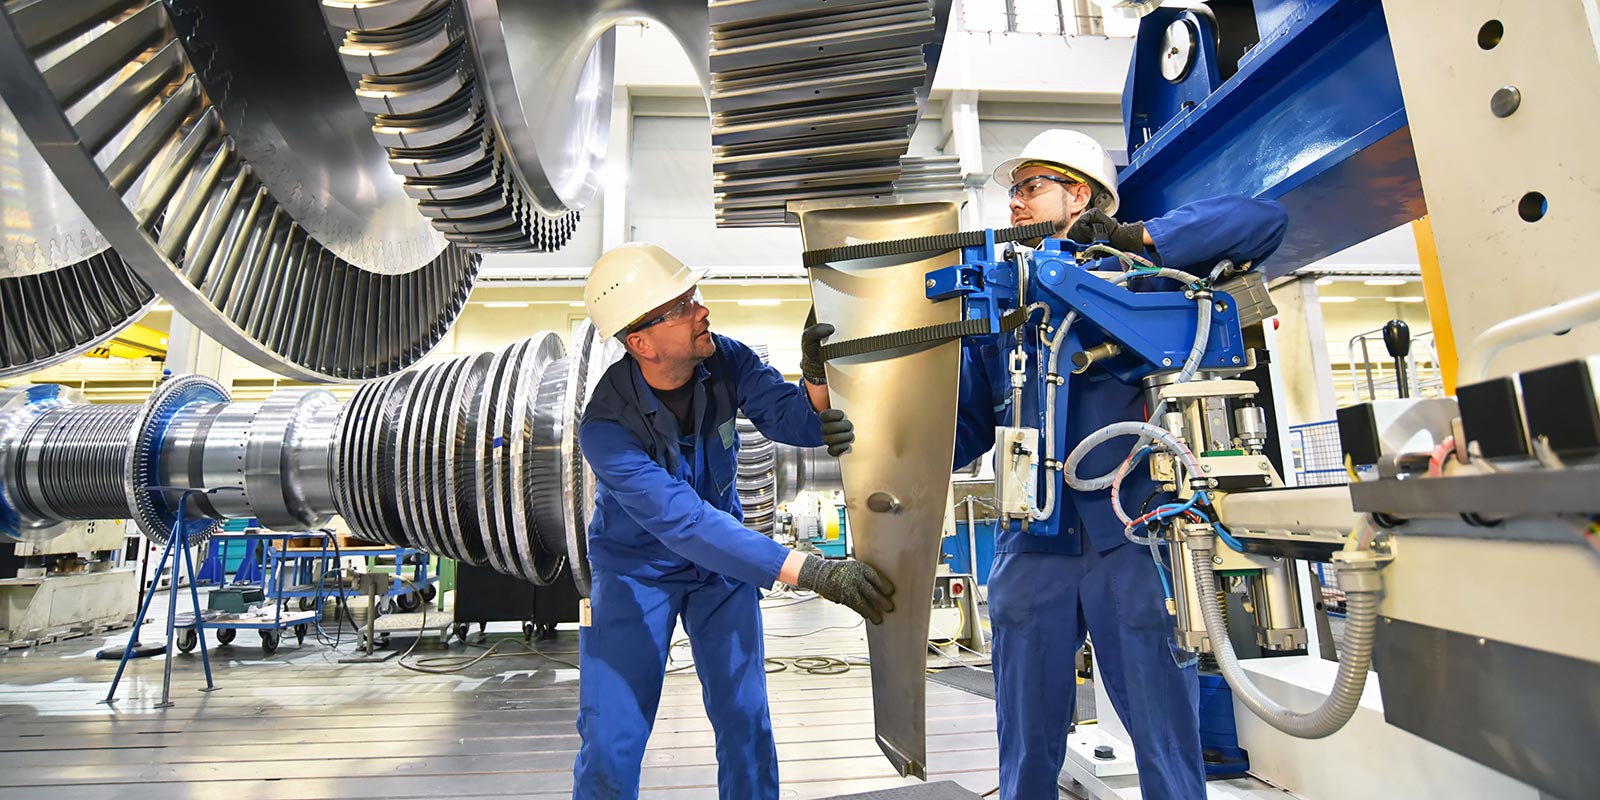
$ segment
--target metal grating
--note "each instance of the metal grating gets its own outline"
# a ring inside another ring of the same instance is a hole
[[[1295,483],[1300,486],[1344,485],[1348,483],[1348,474],[1344,465],[1343,452],[1336,421],[1328,421],[1289,426],[1289,435]]]

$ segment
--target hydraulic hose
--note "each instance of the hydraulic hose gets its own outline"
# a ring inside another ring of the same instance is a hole
[[[1197,322],[1193,345],[1177,378],[1178,384],[1190,380],[1196,373],[1209,341],[1212,306],[1209,298],[1197,298]],[[1098,491],[1110,487],[1115,478],[1115,470],[1094,478],[1085,478],[1077,475],[1077,463],[1089,451],[1081,446],[1073,451],[1076,458],[1069,456],[1065,475],[1067,483],[1071,488],[1081,491]],[[1134,277],[1163,277],[1188,283],[1195,280],[1194,276],[1177,270],[1162,268],[1152,271],[1124,273],[1113,278],[1114,283],[1122,284]],[[1054,375],[1058,356],[1060,335],[1051,344],[1050,371]],[[1165,410],[1166,402],[1162,401],[1150,412],[1150,419],[1158,421]],[[1150,437],[1141,435],[1130,452],[1149,443]],[[1047,459],[1054,459],[1053,436],[1046,443]],[[1054,408],[1054,383],[1048,390],[1051,413]],[[1053,424],[1047,420],[1047,429],[1053,431]],[[1053,500],[1053,494],[1047,494],[1047,503]],[[1075,320],[1076,314],[1068,315],[1068,321]],[[1047,487],[1047,493],[1054,486],[1052,481]]]
[[[1306,713],[1284,707],[1265,695],[1246,675],[1233,649],[1218,599],[1210,545],[1194,546],[1200,537],[1189,539],[1200,609],[1213,654],[1224,677],[1237,696],[1253,713],[1276,729],[1292,736],[1310,739],[1326,737],[1340,729],[1351,717],[1358,706],[1370,666],[1376,627],[1378,598],[1381,582],[1375,570],[1359,591],[1346,588],[1347,617],[1343,645],[1333,689],[1319,707]]]

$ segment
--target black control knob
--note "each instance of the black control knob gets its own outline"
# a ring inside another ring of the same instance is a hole
[[[1408,325],[1404,320],[1395,319],[1386,323],[1382,330],[1383,338],[1387,351],[1392,358],[1401,359],[1408,355],[1411,342],[1411,333]]]
[[[1395,319],[1386,323],[1382,330],[1383,339],[1388,352],[1393,359],[1397,378],[1398,393],[1400,398],[1408,398],[1411,394],[1406,359],[1409,353],[1411,341],[1411,333],[1408,325],[1404,320]]]

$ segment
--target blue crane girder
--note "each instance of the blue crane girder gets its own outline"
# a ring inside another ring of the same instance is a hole
[[[1142,20],[1122,102],[1131,163],[1120,174],[1121,218],[1150,219],[1188,202],[1227,193],[1279,201],[1289,213],[1288,235],[1274,256],[1262,266],[1271,279],[1425,215],[1426,209],[1383,9],[1379,0],[1308,0],[1257,4],[1257,20],[1273,26],[1240,61],[1237,72],[1219,84],[1214,20],[1186,9],[1159,9]],[[1183,18],[1200,30],[1194,66],[1175,84],[1160,72],[1161,49],[1166,28]]]

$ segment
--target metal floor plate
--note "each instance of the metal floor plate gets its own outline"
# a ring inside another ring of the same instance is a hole
[[[113,709],[100,704],[117,663],[92,658],[104,644],[125,641],[127,630],[0,655],[0,800],[114,800],[152,791],[171,797],[227,797],[237,800],[477,797],[570,798],[576,749],[577,671],[534,656],[488,660],[460,674],[434,675],[405,671],[397,658],[378,664],[336,664],[354,651],[355,639],[346,625],[342,647],[289,641],[267,659],[251,637],[210,650],[218,691],[205,695],[198,652],[174,658],[172,709],[153,709],[161,690],[161,659],[144,659],[129,665]],[[790,668],[767,677],[785,799],[807,800],[918,785],[897,775],[874,742],[870,670],[861,664],[840,675],[812,675]],[[696,677],[687,671],[668,676],[642,770],[643,800],[702,800],[716,795],[715,742]],[[928,767],[933,781],[955,781],[980,794],[998,785],[993,703],[952,688],[931,684],[927,691]],[[764,611],[769,656],[830,655],[862,659],[868,651],[859,617],[827,602],[774,600]],[[535,645],[555,658],[576,661],[576,632],[567,629]],[[522,641],[520,626],[500,622],[489,629]],[[456,645],[448,655],[469,657],[484,651]],[[674,649],[674,667],[692,658],[687,647]],[[415,656],[442,655],[426,641]],[[165,621],[161,597],[150,616]]]

